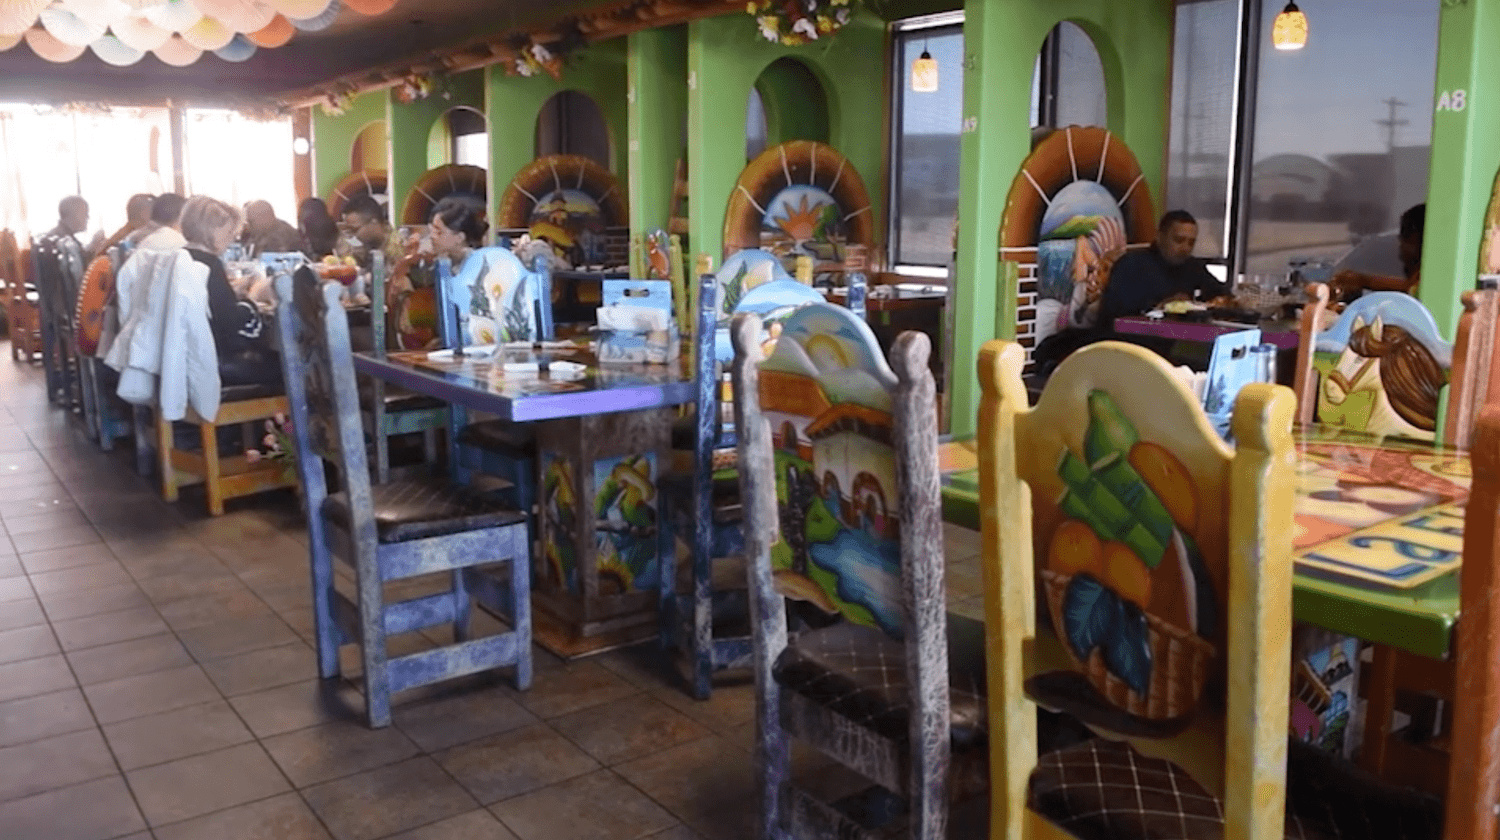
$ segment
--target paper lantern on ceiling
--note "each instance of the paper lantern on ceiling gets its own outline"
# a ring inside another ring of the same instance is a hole
[[[110,31],[125,45],[134,49],[150,52],[160,46],[171,37],[171,33],[152,24],[144,18],[136,16],[129,16],[118,21],[110,27]]]
[[[341,0],[342,4],[360,14],[370,16],[384,13],[394,7],[396,0]]]
[[[323,14],[332,3],[332,0],[269,0],[269,4],[282,15],[293,20],[302,20],[315,18]]]
[[[245,34],[248,40],[259,47],[268,48],[276,48],[284,45],[290,41],[296,30],[287,18],[278,13],[269,25],[257,31]]]
[[[23,36],[19,34],[13,35],[0,35],[0,52],[8,50],[19,44]]]
[[[257,46],[242,34],[236,34],[229,44],[214,51],[214,54],[225,61],[237,63],[242,62],[254,55],[257,50]]]
[[[202,54],[202,50],[191,45],[178,35],[172,35],[163,43],[152,51],[162,62],[171,66],[181,67],[189,65],[196,61]]]
[[[51,62],[62,63],[72,61],[82,54],[84,47],[69,45],[60,41],[44,29],[35,28],[25,31],[25,39],[34,52],[40,57]]]
[[[40,13],[48,4],[50,0],[0,0],[0,35],[20,35],[28,30],[37,20]]]
[[[257,0],[193,0],[194,5],[206,16],[216,19],[232,32],[241,33],[259,30],[269,24],[277,12],[272,7]]]
[[[137,12],[143,12],[150,9],[164,4],[168,0],[121,0],[125,3],[133,10]]]
[[[104,35],[105,26],[92,24],[84,21],[68,10],[55,6],[43,10],[40,15],[40,20],[44,28],[59,41],[70,46],[85,47]]]
[[[198,23],[204,16],[197,6],[186,0],[172,0],[146,11],[145,18],[155,26],[172,33],[179,33]]]
[[[113,35],[105,35],[89,45],[91,49],[100,60],[115,66],[128,66],[141,60],[145,53],[126,45]]]
[[[204,51],[217,49],[227,45],[235,33],[216,19],[211,17],[205,17],[195,25],[180,33],[180,37],[192,46]]]
[[[108,27],[131,12],[130,7],[120,0],[61,0],[57,5],[71,12],[84,21],[103,27]]]
[[[319,31],[326,28],[332,24],[343,10],[341,0],[332,0],[322,13],[314,17],[305,19],[289,18],[295,28],[304,31]]]

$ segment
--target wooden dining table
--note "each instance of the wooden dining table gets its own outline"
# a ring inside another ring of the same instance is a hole
[[[1296,565],[1292,608],[1296,619],[1339,633],[1442,660],[1452,655],[1454,630],[1459,614],[1458,568],[1461,561],[1464,504],[1468,496],[1471,474],[1468,453],[1411,441],[1381,438],[1310,424],[1295,429],[1299,475],[1293,537]],[[948,522],[975,529],[979,528],[979,491],[976,442],[950,439],[940,446],[944,516]]]
[[[657,632],[655,575],[661,567],[654,522],[659,521],[654,485],[669,462],[672,407],[695,400],[698,391],[686,354],[668,364],[600,364],[586,343],[552,342],[543,347],[513,346],[492,353],[471,348],[463,355],[417,351],[354,354],[355,369],[412,391],[508,421],[539,421],[535,427],[538,499],[537,534],[539,547],[533,558],[534,639],[545,648],[568,659],[647,639]]]

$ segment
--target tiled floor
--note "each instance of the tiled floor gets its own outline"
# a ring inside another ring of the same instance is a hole
[[[201,493],[186,491],[179,504],[164,504],[124,451],[103,454],[44,399],[39,368],[0,363],[0,717],[0,837],[4,840],[377,840],[587,840],[748,838],[751,831],[753,700],[745,680],[725,679],[709,702],[695,702],[665,677],[654,644],[566,664],[538,649],[533,688],[514,692],[506,672],[399,695],[392,727],[372,732],[361,723],[362,700],[350,682],[316,680],[304,533],[291,495],[240,500],[224,518],[207,518]],[[949,533],[950,597],[959,611],[979,609],[975,535]],[[849,780],[805,754],[798,769],[832,788]],[[414,634],[398,643],[417,649],[433,641]]]

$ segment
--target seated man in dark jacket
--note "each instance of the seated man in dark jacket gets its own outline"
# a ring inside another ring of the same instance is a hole
[[[1142,314],[1171,299],[1191,299],[1208,300],[1229,295],[1228,285],[1214,277],[1200,260],[1192,256],[1198,232],[1197,220],[1185,210],[1171,210],[1161,217],[1155,242],[1147,249],[1126,252],[1113,266],[1108,284],[1101,298],[1098,326],[1104,330],[1111,329],[1116,317]]]

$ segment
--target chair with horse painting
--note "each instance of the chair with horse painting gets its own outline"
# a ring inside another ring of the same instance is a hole
[[[1398,291],[1369,293],[1349,304],[1328,329],[1319,331],[1316,318],[1303,317],[1295,388],[1299,403],[1299,421],[1342,427],[1376,436],[1435,441],[1441,392],[1448,384],[1454,356],[1454,345],[1441,337],[1434,317],[1417,299]],[[1326,290],[1318,283],[1307,289],[1310,301],[1326,300]]]

